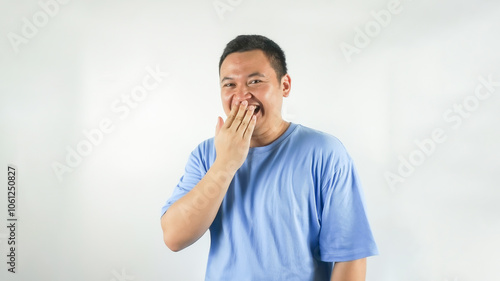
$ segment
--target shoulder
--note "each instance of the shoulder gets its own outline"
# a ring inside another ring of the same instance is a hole
[[[349,157],[346,149],[342,142],[335,136],[331,134],[311,128],[297,123],[297,127],[295,131],[295,139],[296,144],[311,151],[312,152],[319,153],[324,155],[340,157]]]
[[[304,141],[313,142],[320,144],[330,144],[337,145],[341,144],[341,143],[338,138],[328,133],[308,127],[301,124],[297,124],[296,130],[296,134],[301,137]]]
[[[298,125],[296,129],[297,140],[294,149],[307,167],[310,166],[313,171],[313,177],[318,187],[332,186],[332,179],[339,175],[349,176],[348,172],[353,166],[353,161],[343,143],[335,136],[331,134],[301,125]]]
[[[201,153],[205,153],[203,154],[210,153],[214,148],[214,137],[213,137],[206,139],[199,144],[198,145],[195,150],[199,151]]]
[[[206,171],[207,171],[215,160],[215,155],[214,139],[213,137],[204,140],[195,147],[192,151],[190,155],[190,162],[195,165],[201,167]]]

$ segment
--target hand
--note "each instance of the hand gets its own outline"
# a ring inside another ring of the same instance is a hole
[[[240,105],[238,102],[233,103],[231,111],[225,123],[220,116],[217,122],[215,137],[216,161],[226,165],[227,172],[235,173],[241,166],[244,162],[248,154],[251,138],[256,122],[256,116],[253,116],[255,106],[252,105],[247,108],[247,101],[243,101]]]

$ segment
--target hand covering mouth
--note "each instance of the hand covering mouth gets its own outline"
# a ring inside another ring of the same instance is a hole
[[[261,116],[263,114],[262,111],[263,113],[262,107],[260,105],[256,104],[248,104],[247,108],[252,105],[255,107],[253,114],[253,115],[257,115],[257,113],[261,112]],[[230,111],[232,108],[231,106]]]

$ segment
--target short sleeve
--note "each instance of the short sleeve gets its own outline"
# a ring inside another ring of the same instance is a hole
[[[364,197],[358,175],[350,157],[347,155],[341,160],[334,160],[330,159],[329,164],[325,168],[329,170],[323,175],[325,176],[321,190],[322,201],[323,203],[321,215],[321,226],[319,240],[320,256],[321,260],[331,262],[348,261],[362,258],[378,254],[378,250],[371,231],[365,208]]]
[[[171,205],[186,194],[203,178],[207,171],[202,158],[203,153],[202,153],[201,145],[191,152],[190,156],[186,165],[184,175],[180,179],[171,196],[166,202],[161,211],[161,217],[166,212]]]

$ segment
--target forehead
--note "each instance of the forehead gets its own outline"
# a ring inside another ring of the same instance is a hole
[[[232,53],[226,57],[221,66],[220,73],[221,77],[232,75],[244,74],[250,72],[270,72],[274,74],[273,70],[268,59],[265,54],[262,50],[251,50],[253,51],[238,52]]]

